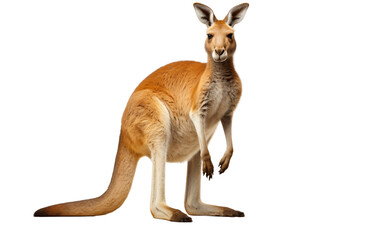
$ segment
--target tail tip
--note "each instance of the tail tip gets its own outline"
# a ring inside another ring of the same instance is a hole
[[[45,208],[43,208],[38,210],[34,213],[34,217],[43,217],[48,216],[50,215],[46,212]]]

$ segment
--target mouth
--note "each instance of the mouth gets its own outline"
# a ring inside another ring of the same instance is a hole
[[[228,56],[226,53],[226,52],[221,55],[219,55],[214,52],[213,51],[212,57],[215,62],[223,62],[227,60]]]
[[[214,58],[212,59],[216,62],[222,62],[226,61],[227,58],[221,58],[220,55],[218,58]]]

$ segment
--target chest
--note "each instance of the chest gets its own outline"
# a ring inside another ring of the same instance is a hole
[[[211,79],[210,85],[206,91],[205,100],[207,108],[206,109],[206,114],[207,120],[213,124],[218,121],[224,116],[233,112],[237,105],[239,101],[241,94],[241,84],[239,78],[229,78],[228,80],[225,78],[218,77]]]

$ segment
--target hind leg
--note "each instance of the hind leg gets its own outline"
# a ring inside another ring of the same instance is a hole
[[[151,154],[152,166],[152,185],[150,207],[151,212],[154,218],[156,218],[178,222],[192,222],[191,218],[179,210],[170,207],[166,204],[165,195],[165,167],[170,136],[171,122],[169,113],[167,109],[159,99],[155,99],[157,101],[158,121],[150,127],[149,142],[150,142],[149,146]]]
[[[125,112],[124,116],[126,121],[125,126],[129,127],[132,136],[139,136],[144,145],[139,148],[147,150],[141,154],[150,156],[152,163],[152,181],[151,192],[150,209],[151,213],[154,218],[180,222],[188,222],[192,221],[190,217],[178,210],[170,207],[166,204],[165,193],[165,167],[169,142],[171,135],[171,121],[169,112],[166,106],[159,97],[155,96],[154,93],[149,90],[143,90],[134,93],[130,99],[127,110]],[[131,143],[135,143],[132,139]]]
[[[187,175],[186,189],[185,198],[185,208],[188,214],[193,215],[221,216],[234,217],[244,217],[244,212],[237,211],[227,207],[218,206],[206,204],[202,202],[200,197],[201,177],[201,165],[200,154],[198,153],[188,162]]]
[[[165,169],[166,157],[167,153],[163,142],[156,145],[152,152],[152,165],[153,163],[152,172],[152,186],[150,208],[151,212],[154,218],[162,219],[171,221],[180,222],[191,222],[192,220],[191,218],[179,210],[170,207],[166,204],[165,195]]]

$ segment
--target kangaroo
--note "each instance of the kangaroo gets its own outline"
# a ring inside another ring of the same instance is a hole
[[[171,63],[158,69],[141,82],[130,97],[123,115],[118,148],[113,172],[110,184],[106,192],[97,198],[54,205],[37,210],[33,216],[39,217],[46,216],[93,216],[107,214],[119,208],[127,197],[131,187],[138,161],[141,157],[146,156],[152,160],[152,183],[150,207],[151,214],[155,218],[178,222],[192,222],[191,218],[180,210],[169,207],[166,203],[165,196],[165,162],[177,162],[188,161],[185,197],[185,210],[191,215],[223,216],[232,217],[244,217],[244,213],[230,208],[206,204],[202,202],[200,196],[201,172],[209,179],[213,177],[214,169],[207,146],[220,121],[224,130],[227,145],[225,153],[219,164],[221,174],[227,170],[233,153],[232,137],[231,130],[233,113],[238,104],[242,90],[241,82],[233,64],[233,57],[236,47],[233,26],[242,21],[250,4],[244,3],[233,7],[223,20],[218,20],[209,6],[194,2],[194,9],[199,20],[207,26],[207,37],[205,41],[205,47],[208,57],[207,63],[202,63],[190,61],[183,61]]]

